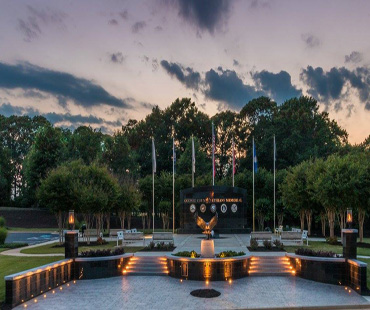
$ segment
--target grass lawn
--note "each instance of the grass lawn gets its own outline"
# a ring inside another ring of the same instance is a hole
[[[4,276],[12,274],[32,268],[47,264],[62,259],[59,257],[24,257],[6,256],[0,255],[0,305],[5,299],[5,285]]]
[[[21,232],[54,232],[58,231],[58,228],[31,228],[13,227],[8,227],[8,231],[11,232],[16,232],[20,231]]]
[[[314,250],[331,251],[337,254],[341,254],[343,253],[343,249],[342,245],[331,245],[325,242],[315,241],[309,241],[309,245],[308,248],[309,248]],[[370,256],[370,248],[357,248],[357,254],[360,255],[366,256]],[[290,253],[294,253],[297,248],[302,247],[306,248],[307,247],[308,246],[305,245],[301,246],[285,246],[286,251]]]
[[[370,288],[370,259],[365,259],[359,258],[359,260],[364,262],[368,264],[367,269],[367,287]]]
[[[63,248],[65,247],[52,247],[58,244],[57,242],[51,244],[43,245],[37,247],[21,250],[21,253],[28,254],[59,254],[57,253],[64,254],[65,249]],[[104,249],[114,248],[117,244],[116,241],[111,241],[104,245],[98,246],[80,246],[79,249],[79,254],[83,251],[91,250]],[[133,253],[138,251],[142,249],[144,247],[124,247],[125,251],[125,253]]]

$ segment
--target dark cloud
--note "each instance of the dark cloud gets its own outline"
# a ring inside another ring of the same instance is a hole
[[[113,53],[109,55],[110,61],[117,64],[122,64],[124,62],[125,58],[125,56],[120,52],[116,52],[118,53]]]
[[[123,11],[119,13],[120,17],[124,20],[127,20],[128,18],[128,11],[126,10]]]
[[[201,82],[201,78],[199,72],[195,72],[192,68],[186,67],[186,68],[176,63],[170,63],[166,60],[162,60],[160,64],[165,69],[167,73],[173,77],[175,77],[188,88],[193,89],[198,89],[199,87],[199,83]]]
[[[86,107],[101,105],[103,104],[125,108],[130,108],[130,106],[126,101],[113,96],[100,86],[89,80],[77,77],[68,73],[58,71],[54,71],[29,64],[30,63],[23,63],[16,65],[11,65],[0,62],[0,88],[9,89],[13,89],[20,88],[24,90],[35,90],[48,93],[56,97],[60,96],[73,101],[77,104]]]
[[[41,99],[45,99],[49,98],[49,96],[42,93],[34,90],[32,89],[27,89],[29,90],[25,90],[22,96],[22,97],[31,98]]]
[[[108,21],[108,24],[113,26],[117,26],[118,25],[118,21],[116,19],[112,19]]]
[[[146,22],[144,21],[141,21],[134,23],[132,27],[132,31],[133,33],[137,33],[139,32],[146,27]]]
[[[178,15],[181,17],[188,23],[195,26],[201,30],[205,30],[213,34],[215,30],[219,29],[226,23],[229,16],[231,4],[232,2],[228,0],[204,0],[200,1],[196,0],[170,0],[164,2],[167,4],[169,3],[178,10]]]
[[[308,86],[308,93],[323,102],[328,106],[335,100],[345,99],[348,95],[348,89],[357,90],[360,101],[365,104],[365,108],[370,100],[370,96],[369,92],[370,88],[370,70],[366,67],[359,67],[353,70],[348,69],[343,67],[339,68],[334,67],[325,72],[321,67],[314,68],[308,65],[307,69],[303,69],[300,76],[301,80]]]
[[[301,35],[302,40],[305,42],[306,47],[311,48],[313,48],[319,46],[321,43],[319,39],[319,38],[314,35],[309,33],[306,33]]]
[[[164,29],[160,26],[156,26],[155,29],[155,30],[159,32],[163,30]]]
[[[59,24],[64,25],[64,20],[67,15],[63,12],[51,9],[47,7],[41,9],[33,7],[29,5],[27,7],[27,18],[18,19],[18,25],[17,29],[22,32],[24,36],[24,40],[28,42],[38,37],[42,34],[42,26],[47,26],[51,24]]]
[[[12,115],[27,115],[31,117],[38,115],[44,116],[47,119],[53,124],[67,123],[65,122],[71,123],[77,126],[84,124],[97,125],[104,125],[113,126],[117,127],[122,125],[120,120],[112,121],[108,121],[96,116],[90,115],[85,116],[80,114],[75,114],[75,115],[68,113],[61,113],[61,114],[53,112],[47,113],[40,113],[40,111],[31,107],[26,107],[14,106],[9,103],[4,103],[0,105],[0,114],[4,115],[8,117]]]
[[[233,61],[233,66],[237,66],[236,67],[240,66],[239,60],[238,62],[235,58]]]
[[[350,55],[346,55],[345,58],[345,62],[348,63],[358,63],[362,61],[363,57],[361,53],[357,51],[352,51]]]
[[[291,81],[291,77],[289,73],[285,71],[281,71],[278,73],[274,73],[265,70],[253,74],[252,77],[256,84],[258,88],[269,94],[277,103],[283,103],[284,101],[293,97],[302,96],[302,91],[293,86]]]
[[[249,101],[254,98],[258,97],[265,94],[263,92],[259,91],[253,86],[245,84],[239,76],[232,70],[224,70],[220,68],[216,71],[212,69],[206,73],[205,80],[206,88],[204,92],[206,97],[213,100],[220,101],[227,103],[231,108],[238,109],[244,105]]]
[[[271,6],[270,1],[260,0],[252,0],[249,7],[252,9],[265,8],[270,8]]]

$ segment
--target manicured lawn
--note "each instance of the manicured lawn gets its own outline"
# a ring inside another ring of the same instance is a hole
[[[23,231],[26,232],[57,232],[58,230],[58,228],[31,228],[13,227],[8,227],[8,230],[11,232]]]
[[[42,245],[37,247],[21,250],[21,253],[28,254],[64,254],[64,247],[52,247],[58,244],[57,242],[52,244]],[[113,248],[117,245],[116,241],[111,241],[104,245],[98,246],[80,246],[79,249],[79,253],[89,250],[106,249]],[[133,253],[138,251],[144,247],[124,247],[126,253]]]
[[[5,285],[4,276],[12,274],[32,268],[38,267],[61,259],[61,257],[24,257],[6,256],[0,255],[0,305],[5,299]]]
[[[364,262],[368,264],[367,269],[367,287],[370,288],[370,259],[365,259],[359,258],[359,260]]]
[[[310,248],[314,250],[331,251],[337,254],[342,254],[343,250],[342,246],[340,245],[331,245],[325,242],[313,241],[309,241],[309,245],[308,248]],[[360,255],[366,256],[370,256],[370,248],[358,248],[357,250],[357,254]],[[298,248],[302,246],[285,246],[286,251],[292,253]],[[304,244],[303,247],[308,247]]]

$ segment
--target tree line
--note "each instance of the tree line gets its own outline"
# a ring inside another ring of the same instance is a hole
[[[369,163],[369,152],[370,136],[360,145],[349,145],[347,132],[324,112],[320,112],[318,104],[314,97],[291,98],[280,105],[265,96],[249,101],[239,112],[228,110],[220,112],[211,117],[199,110],[189,98],[176,99],[170,106],[163,110],[156,106],[142,121],[130,120],[111,135],[86,126],[81,126],[74,130],[54,127],[42,116],[0,116],[0,204],[24,207],[38,206],[51,208],[58,216],[58,224],[63,225],[63,212],[72,207],[84,214],[85,222],[91,226],[93,218],[99,228],[111,212],[115,212],[123,223],[130,223],[131,214],[142,216],[143,227],[150,227],[151,220],[150,207],[152,203],[151,154],[151,136],[155,139],[157,158],[156,190],[155,203],[158,214],[162,216],[163,226],[168,228],[172,214],[172,135],[174,130],[177,156],[175,194],[178,203],[180,189],[191,187],[191,136],[195,136],[196,164],[195,186],[211,185],[211,148],[212,142],[211,123],[214,122],[216,137],[216,185],[231,185],[232,161],[232,136],[235,142],[236,166],[235,185],[245,188],[251,193],[252,136],[255,140],[259,167],[256,177],[256,204],[259,227],[263,229],[265,222],[269,220],[272,200],[273,136],[276,135],[277,155],[276,159],[278,196],[277,203],[279,223],[283,223],[284,213],[301,218],[303,213],[310,220],[309,214],[325,211],[331,226],[332,214],[326,211],[335,206],[317,190],[323,186],[309,187],[305,189],[311,196],[302,202],[289,199],[297,192],[290,188],[292,175],[302,165],[321,162],[328,163],[335,158],[342,160],[359,153]],[[64,203],[55,199],[67,195]],[[308,180],[308,174],[302,172],[302,178]],[[341,196],[345,204],[349,196]],[[68,178],[72,183],[64,182]],[[87,214],[88,206],[92,208]],[[88,214],[95,216],[89,219]],[[292,194],[287,196],[289,190]]]

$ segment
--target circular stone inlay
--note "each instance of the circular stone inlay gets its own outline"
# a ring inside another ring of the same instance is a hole
[[[190,294],[195,297],[206,298],[212,298],[220,296],[221,294],[220,292],[213,289],[196,289],[198,290],[193,290]]]

